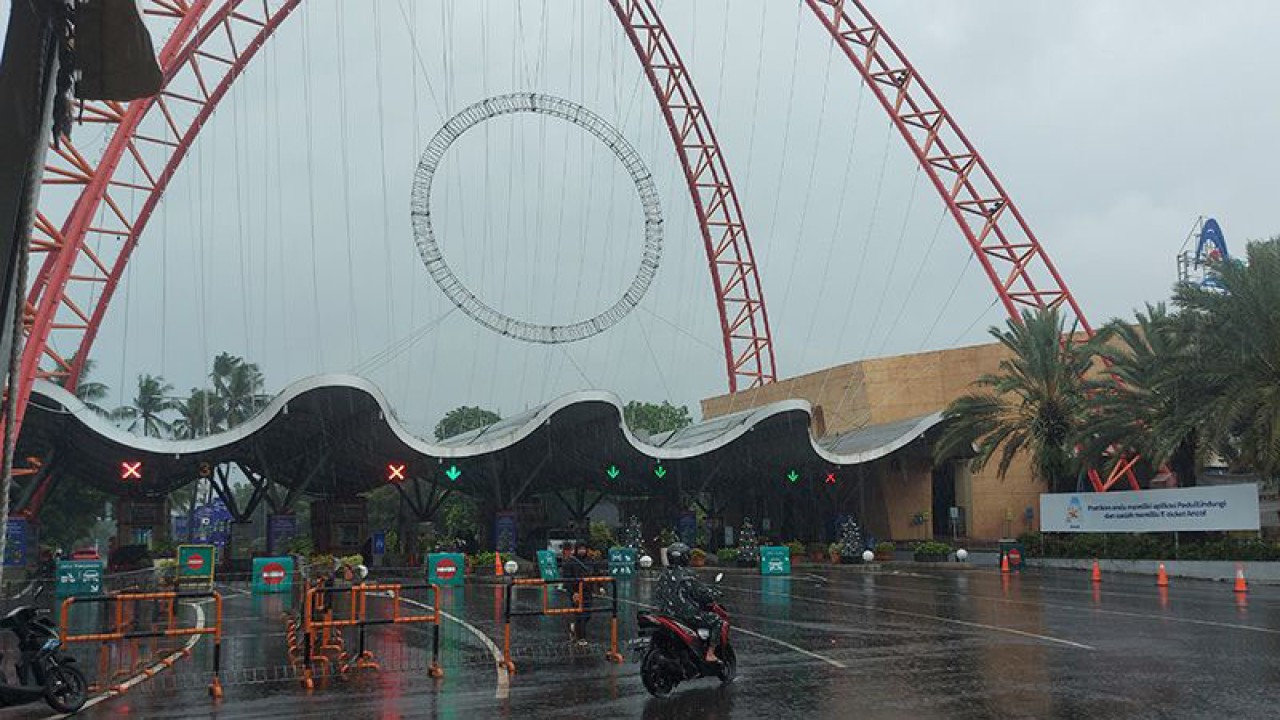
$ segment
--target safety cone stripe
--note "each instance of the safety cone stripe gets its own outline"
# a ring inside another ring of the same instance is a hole
[[[1234,591],[1238,593],[1243,593],[1247,592],[1247,584],[1242,567],[1238,567],[1236,577],[1234,588]]]

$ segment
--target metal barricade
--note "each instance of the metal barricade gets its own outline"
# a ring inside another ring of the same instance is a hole
[[[624,659],[618,649],[618,593],[615,578],[608,576],[547,580],[534,578],[514,579],[505,586],[503,645],[503,665],[511,675],[516,672],[511,650],[511,618],[516,617],[572,615],[610,614],[610,647],[605,656],[609,662],[622,663]],[[518,587],[542,587],[542,606],[535,610],[513,610],[514,591]],[[587,591],[594,586],[606,586],[610,588],[611,603],[607,608],[587,607],[585,600]],[[552,607],[550,591],[551,586],[562,586],[575,585],[573,605],[562,607]]]
[[[92,596],[69,597],[62,602],[60,618],[60,639],[64,644],[87,643],[101,643],[100,656],[104,671],[111,644],[137,641],[147,639],[164,639],[210,635],[214,638],[213,657],[213,675],[208,691],[213,698],[222,698],[222,688],[220,676],[223,606],[222,594],[212,590],[191,592],[123,592]],[[109,631],[77,634],[70,633],[70,613],[73,605],[95,604],[108,605]],[[212,600],[216,606],[213,624],[193,627],[178,627],[176,609],[180,601]],[[145,602],[161,602],[165,604],[165,617],[160,626],[147,629],[138,629],[136,605]],[[156,673],[155,666],[171,667],[178,657],[187,655],[188,651],[184,649],[158,659],[154,666],[140,668],[140,673],[150,678]],[[113,689],[122,693],[127,687],[120,683]]]
[[[380,669],[378,662],[366,645],[366,628],[387,625],[428,623],[433,626],[431,656],[427,671],[430,677],[441,678],[445,675],[440,662],[440,591],[438,585],[427,583],[366,583],[334,588],[323,581],[308,584],[304,594],[299,618],[289,624],[290,655],[302,668],[303,686],[309,689],[314,687],[315,665],[324,663],[326,670],[336,669],[338,673],[345,674],[353,669]],[[429,590],[432,596],[428,613],[406,614],[404,592],[413,590]],[[390,617],[370,617],[370,598],[390,601]],[[358,646],[354,655],[347,652],[343,630],[353,627],[357,632]],[[346,606],[343,614],[335,600]]]

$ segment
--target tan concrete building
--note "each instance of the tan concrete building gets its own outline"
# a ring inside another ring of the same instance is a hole
[[[787,399],[802,398],[814,405],[814,434],[819,437],[926,415],[943,410],[951,401],[971,390],[971,383],[982,374],[997,372],[1000,361],[1009,355],[999,343],[851,362],[739,393],[704,399],[701,404],[704,419]],[[1028,462],[1017,460],[1003,480],[996,476],[994,461],[980,473],[969,473],[967,461],[957,461],[935,468],[928,448],[910,448],[858,470],[866,485],[860,508],[862,524],[878,537],[900,541],[952,535],[950,507],[959,508],[959,534],[978,540],[990,540],[1039,529],[1038,498],[1046,484],[1032,479]]]

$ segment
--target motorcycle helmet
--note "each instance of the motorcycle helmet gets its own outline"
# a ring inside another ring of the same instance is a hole
[[[687,567],[690,560],[690,548],[685,544],[681,542],[676,542],[667,548],[667,560],[669,565],[679,567]]]

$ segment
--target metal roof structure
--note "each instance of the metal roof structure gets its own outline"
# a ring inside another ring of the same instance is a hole
[[[578,391],[485,427],[440,441],[422,439],[401,424],[381,390],[361,377],[322,374],[290,385],[247,422],[231,430],[196,439],[176,440],[139,436],[118,427],[59,386],[44,381],[36,384],[18,447],[19,456],[48,457],[48,470],[116,494],[163,495],[196,479],[203,464],[237,463],[283,487],[305,495],[339,497],[370,491],[388,482],[388,464],[404,465],[407,477],[428,480],[474,494],[493,494],[497,500],[530,492],[586,488],[626,495],[653,493],[654,482],[688,488],[693,484],[728,486],[762,477],[781,478],[791,470],[814,475],[879,460],[919,440],[942,421],[941,412],[816,439],[811,434],[812,409],[806,400],[793,399],[718,417],[676,431],[642,439],[623,422],[623,402],[610,392]],[[140,478],[122,479],[121,466],[141,461]],[[461,474],[454,479],[445,476],[451,466]],[[605,471],[612,466],[619,471],[612,479]]]

